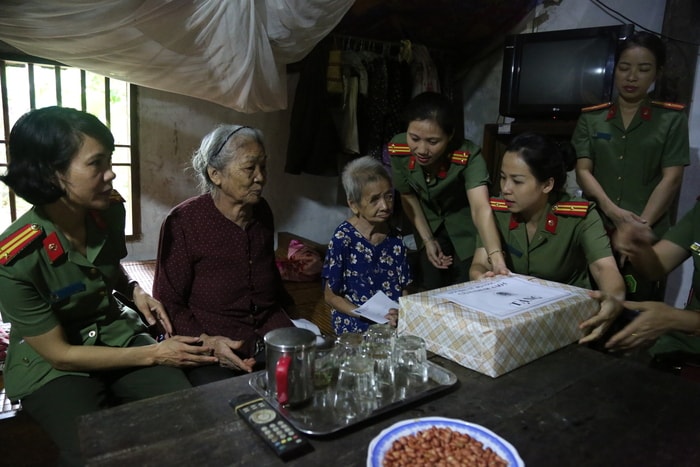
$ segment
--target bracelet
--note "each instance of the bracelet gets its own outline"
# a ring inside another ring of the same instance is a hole
[[[489,264],[492,264],[491,256],[496,253],[506,254],[505,253],[505,251],[500,249],[498,249],[488,253],[487,258]]]

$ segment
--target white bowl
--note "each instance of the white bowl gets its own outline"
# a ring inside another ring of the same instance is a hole
[[[434,427],[439,428],[449,428],[456,432],[467,434],[483,444],[484,448],[490,448],[508,463],[509,467],[524,467],[524,464],[517,451],[511,444],[490,430],[479,425],[459,420],[440,417],[426,417],[422,418],[411,419],[398,422],[383,431],[372,440],[368,448],[367,467],[381,467],[385,455],[391,448],[393,442],[402,437],[415,434],[420,431]]]

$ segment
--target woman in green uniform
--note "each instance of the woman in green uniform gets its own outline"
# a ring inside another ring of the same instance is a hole
[[[457,131],[458,120],[453,105],[446,96],[432,92],[426,92],[417,96],[409,103],[404,116],[407,123],[407,131],[394,137],[388,146],[391,159],[393,184],[400,194],[403,210],[414,227],[418,245],[425,247],[425,253],[421,255],[420,268],[416,276],[420,278],[420,286],[426,290],[469,280],[469,268],[474,252],[477,231],[481,236],[489,252],[489,257],[498,271],[506,272],[498,235],[488,200],[488,172],[479,147],[461,136],[462,131]]]
[[[515,137],[507,147],[501,166],[500,183],[502,198],[491,200],[502,242],[508,269],[516,273],[590,289],[589,273],[606,294],[618,300],[624,299],[624,283],[619,273],[600,217],[588,201],[571,198],[564,190],[568,170],[573,170],[574,153],[563,151],[552,142],[538,134],[526,133]],[[597,314],[580,325],[583,329],[592,328],[592,332],[581,339],[581,343],[593,341],[603,334],[622,309],[618,301],[605,300]],[[472,280],[495,275],[486,250],[479,239],[470,273]]]
[[[108,128],[92,115],[69,108],[48,107],[29,112],[20,118],[12,129],[9,140],[10,159],[7,172],[0,179],[33,207],[10,226],[0,237],[0,310],[3,320],[12,324],[4,376],[7,396],[13,401],[21,400],[23,409],[39,422],[59,447],[61,465],[82,465],[76,428],[78,417],[113,403],[142,399],[189,387],[187,379],[178,367],[193,366],[216,361],[209,348],[197,346],[198,338],[175,336],[158,343],[149,335],[147,326],[135,311],[116,301],[111,293],[116,289],[132,300],[150,325],[160,322],[166,332],[173,331],[163,306],[126,277],[118,262],[127,254],[124,234],[125,212],[123,200],[111,189],[115,174],[110,163],[115,141]]]
[[[596,202],[610,232],[627,223],[632,229],[643,230],[646,224],[651,226],[659,239],[671,225],[672,206],[680,188],[684,166],[689,164],[689,141],[687,120],[681,105],[650,100],[648,93],[662,69],[665,61],[664,45],[656,35],[638,31],[626,39],[618,50],[614,75],[615,85],[619,95],[615,102],[583,109],[572,138],[578,159],[576,167],[577,180],[586,197]],[[663,300],[663,287],[657,283],[644,282],[631,268],[624,266],[624,256],[620,261],[627,286],[628,298]],[[613,249],[618,250],[614,240]]]

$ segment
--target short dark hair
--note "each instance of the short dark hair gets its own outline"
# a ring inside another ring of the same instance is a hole
[[[638,47],[643,47],[649,50],[655,56],[656,62],[657,70],[661,68],[665,65],[666,55],[665,45],[659,37],[654,34],[643,31],[637,31],[628,36],[617,48],[615,59],[615,63],[617,63],[622,53],[629,48]]]
[[[552,177],[554,181],[553,192],[559,192],[563,190],[567,179],[567,172],[573,169],[576,161],[575,153],[572,146],[567,142],[558,143],[537,133],[525,132],[513,138],[506,148],[506,152],[517,152],[528,166],[535,177],[540,182],[544,182]]]
[[[452,152],[462,144],[463,137],[463,133],[462,129],[458,127],[460,120],[455,106],[448,97],[442,94],[428,91],[417,95],[409,102],[403,114],[403,119],[406,126],[413,121],[433,120],[447,135],[453,135],[447,148],[448,152]]]
[[[66,194],[56,179],[56,173],[66,173],[73,158],[80,151],[85,135],[95,139],[111,154],[114,149],[114,138],[109,129],[94,115],[74,109],[54,106],[31,110],[18,119],[11,131],[9,138],[9,161],[7,171],[0,179],[19,196],[33,205],[45,205],[56,201]]]

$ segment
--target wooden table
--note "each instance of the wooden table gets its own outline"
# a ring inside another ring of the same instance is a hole
[[[648,368],[636,362],[573,345],[551,354],[495,379],[477,373],[437,356],[432,360],[454,372],[461,381],[449,391],[407,406],[326,437],[310,437],[314,451],[286,463],[281,462],[229,407],[229,400],[242,393],[250,392],[247,377],[241,377],[122,406],[85,416],[80,420],[80,436],[88,465],[123,466],[211,465],[365,466],[368,444],[380,431],[398,421],[413,417],[442,416],[461,419],[482,425],[496,432],[515,446],[527,466],[665,466],[700,465],[700,384]]]

